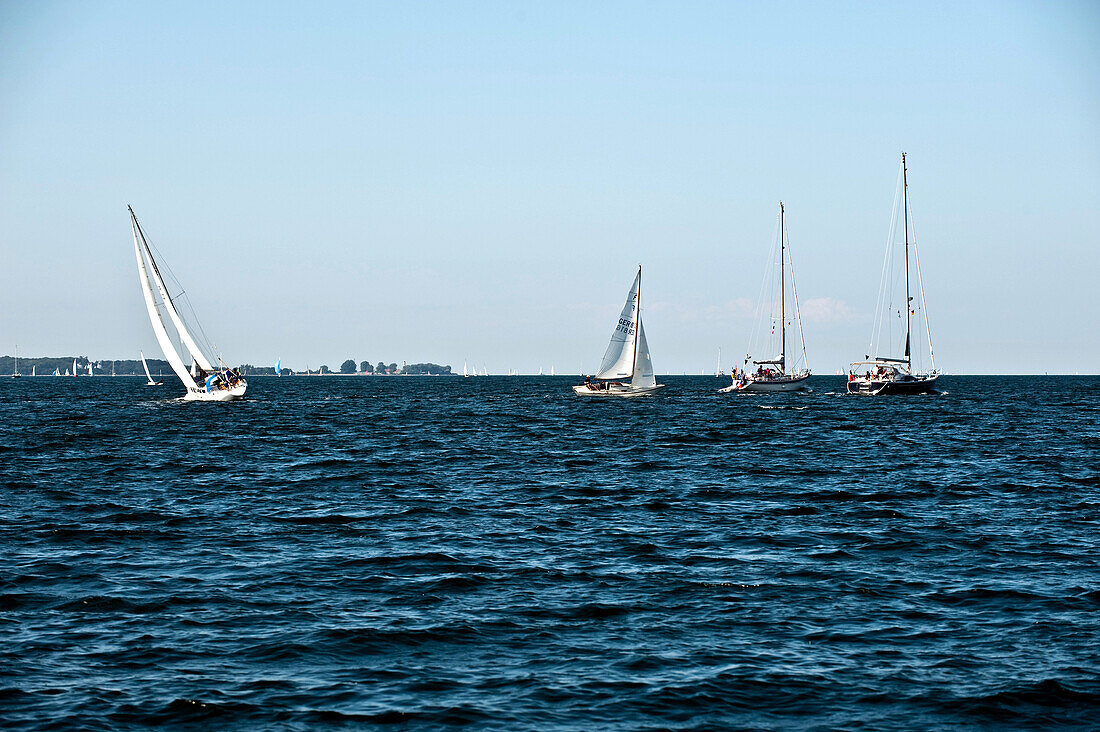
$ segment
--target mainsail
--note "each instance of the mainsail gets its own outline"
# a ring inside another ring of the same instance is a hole
[[[130,210],[131,216],[136,233],[134,237],[140,236],[142,245],[147,255],[151,266],[149,270],[155,283],[163,304],[182,342],[198,366],[207,372],[213,371],[213,366],[198,347],[180,317],[168,292],[148,244],[132,210]]]
[[[139,351],[144,370],[146,374],[148,382],[151,384],[153,381],[145,358],[143,352]]]
[[[165,357],[174,371],[188,389],[198,391],[199,387],[188,371],[185,365],[173,345],[166,329],[150,284],[148,273],[139,242],[139,236],[137,223],[131,210],[135,250],[142,289],[148,312],[155,335]]]
[[[636,350],[640,282],[642,269],[639,267],[638,273],[630,290],[616,326],[596,376],[600,379],[616,379],[632,377],[635,371]]]

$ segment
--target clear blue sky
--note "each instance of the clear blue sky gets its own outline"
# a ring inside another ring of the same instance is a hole
[[[744,351],[780,198],[786,201],[811,367],[827,374],[865,353],[900,151],[910,153],[910,184],[938,364],[953,372],[1099,371],[1096,288],[1100,261],[1100,6],[1094,3],[438,3],[218,4],[2,2],[0,23],[0,352],[121,358],[157,351],[138,288],[125,207],[129,202],[186,288],[207,331],[231,361],[336,367],[342,359],[406,360],[577,373],[597,367],[637,263],[644,264],[645,325],[657,372],[712,369],[719,345],[727,364]]]

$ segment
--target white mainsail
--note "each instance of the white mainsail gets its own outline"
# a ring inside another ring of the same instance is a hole
[[[596,375],[597,379],[611,379],[630,378],[634,373],[636,350],[640,279],[642,274],[640,268],[631,288],[608,346]]]
[[[152,291],[146,266],[141,249],[136,219],[131,211],[135,251],[142,290],[150,319],[155,335],[165,357],[174,371],[188,389],[198,391],[199,387],[191,376],[172,343],[161,316]]]
[[[152,378],[145,358],[143,352],[139,351],[144,370],[146,374],[147,378],[148,384],[151,385],[155,383]]]
[[[87,365],[87,374],[90,376],[94,375],[93,374],[92,365],[90,361]]]
[[[634,373],[631,383],[634,388],[650,388],[656,386],[656,381],[650,354],[644,331],[644,327],[639,321],[638,332],[637,353],[634,365]]]
[[[163,304],[181,340],[194,360],[204,371],[209,372],[214,370],[209,361],[198,347],[180,317],[161,277],[156,262],[132,211],[131,212],[134,228],[140,236],[142,244],[148,256],[150,266],[149,271],[160,295]],[[193,362],[192,376],[196,375]]]

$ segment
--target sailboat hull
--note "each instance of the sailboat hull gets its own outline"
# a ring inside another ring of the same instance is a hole
[[[184,401],[210,401],[223,402],[239,400],[243,397],[247,388],[247,382],[242,381],[231,389],[219,389],[212,392],[202,391],[190,391],[183,397]]]
[[[809,374],[787,378],[773,379],[750,380],[740,385],[734,384],[719,391],[723,393],[738,392],[761,393],[790,392],[806,389]]]
[[[894,380],[858,379],[847,381],[847,390],[849,394],[874,396],[879,395],[913,395],[934,393],[938,375],[928,377],[912,377]]]
[[[615,384],[609,385],[605,388],[598,384],[582,384],[573,386],[573,390],[578,396],[593,397],[619,397],[628,398],[649,395],[666,386],[659,384],[650,387],[637,387],[627,384]]]

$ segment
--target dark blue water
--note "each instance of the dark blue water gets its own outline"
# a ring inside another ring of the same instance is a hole
[[[945,377],[940,396],[877,398],[843,396],[840,377],[815,378],[811,395],[719,396],[717,378],[668,377],[664,394],[631,401],[580,400],[568,390],[573,378],[254,378],[246,403],[178,404],[175,384],[153,390],[135,378],[3,380],[0,392],[0,722],[26,729],[95,729],[171,725],[202,729],[303,729],[327,726],[496,729],[966,729],[1100,726],[1100,378]]]

